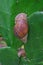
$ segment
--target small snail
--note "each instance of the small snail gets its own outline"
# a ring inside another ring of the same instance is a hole
[[[27,17],[28,16],[24,13],[22,13],[18,14],[15,18],[15,21],[14,32],[17,37],[19,37],[25,44],[27,42],[28,30]]]
[[[18,57],[24,57],[25,58],[26,57],[26,53],[24,47],[24,45],[22,45],[18,50]]]
[[[26,57],[26,52],[23,44],[18,50],[18,56],[19,58],[22,57],[25,59],[23,60],[30,62],[29,58]]]
[[[6,47],[7,45],[4,39],[2,38],[4,37],[0,37],[0,49],[2,47]]]

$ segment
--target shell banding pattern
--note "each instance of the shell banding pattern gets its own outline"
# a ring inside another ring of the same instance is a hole
[[[22,38],[27,34],[28,30],[28,25],[26,21],[27,20],[22,19],[21,20],[17,20],[19,21],[15,24],[15,35],[19,37],[20,38]]]
[[[22,13],[18,14],[15,18],[15,25],[14,29],[15,35],[19,37],[19,38],[23,38],[28,32],[28,28],[27,19],[27,15],[25,13]]]

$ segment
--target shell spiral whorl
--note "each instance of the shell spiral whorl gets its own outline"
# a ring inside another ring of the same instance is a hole
[[[22,13],[18,14],[15,18],[15,22],[14,31],[15,35],[19,37],[23,42],[25,42],[27,38],[28,30],[27,17],[28,16],[24,13]]]

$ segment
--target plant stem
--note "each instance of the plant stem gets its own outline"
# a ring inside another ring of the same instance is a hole
[[[20,65],[21,59],[21,57],[19,57],[18,65]]]

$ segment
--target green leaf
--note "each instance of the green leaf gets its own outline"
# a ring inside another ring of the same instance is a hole
[[[16,50],[13,49],[9,47],[3,47],[1,48],[0,49],[0,64],[3,65],[18,65],[18,59]]]
[[[28,41],[26,45],[25,44],[25,48],[27,53],[26,53],[28,58],[29,58],[31,62],[30,61],[30,65],[43,65],[43,63],[40,62],[43,62],[43,12],[36,12],[34,13],[29,16],[29,24],[30,30],[28,38]]]
[[[14,47],[16,49],[18,49],[19,45],[20,47],[22,43],[14,34],[14,29],[13,31],[15,22],[14,20],[16,15],[22,12],[26,13],[28,16],[29,20],[30,31],[29,34],[28,41],[26,45],[27,58],[28,57],[30,59],[31,63],[30,61],[29,65],[39,65],[37,64],[42,65],[43,65],[43,60],[42,62],[43,58],[43,13],[39,13],[41,12],[37,13],[31,15],[30,14],[34,12],[37,11],[43,11],[43,0],[0,0],[0,33],[7,43],[8,45]],[[0,57],[0,58],[1,61],[1,58],[3,61],[3,63],[5,63],[4,65],[6,65],[10,64],[9,59],[10,57],[8,59],[8,64],[5,64],[7,63],[7,58],[6,60],[7,56],[7,52],[9,55],[10,56],[10,53],[8,49],[6,50],[8,51],[2,50],[0,50],[0,53],[2,53]],[[13,53],[12,51],[12,56],[14,56],[14,57],[11,58],[11,59],[16,57],[14,55],[15,55],[15,50],[13,55]],[[13,61],[15,60],[12,60],[12,63],[15,63],[17,63]],[[25,62],[23,59],[24,63],[25,63]],[[23,64],[22,61],[21,64]],[[5,58],[5,62],[4,59],[4,58]],[[6,55],[4,56],[2,55]],[[5,57],[6,56],[6,59]],[[1,57],[3,57],[3,58],[2,58]],[[29,16],[30,15],[30,17]]]

